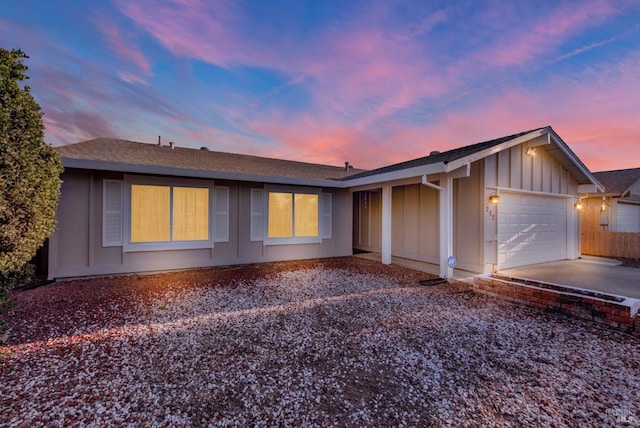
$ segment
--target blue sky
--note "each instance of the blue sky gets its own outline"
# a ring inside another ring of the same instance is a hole
[[[425,155],[434,150],[444,150],[551,124],[592,171],[640,167],[640,2],[631,0],[537,1],[301,1],[161,1],[139,0],[68,1],[4,0],[0,15],[0,47],[21,49],[29,55],[29,84],[45,114],[46,140],[53,145],[69,144],[97,137],[111,137],[156,143],[158,134],[183,146],[341,165],[346,160],[360,168],[372,168]]]

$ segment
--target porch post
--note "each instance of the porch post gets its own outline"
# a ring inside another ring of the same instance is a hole
[[[448,174],[442,174],[439,185],[444,189],[439,193],[440,215],[439,221],[440,225],[440,277],[445,278],[453,278],[453,268],[448,268],[448,260],[449,256],[453,255],[453,178]]]
[[[392,195],[391,197],[392,187],[388,182],[382,185],[382,216],[381,221],[382,225],[381,248],[381,260],[383,264],[391,264],[392,229]]]

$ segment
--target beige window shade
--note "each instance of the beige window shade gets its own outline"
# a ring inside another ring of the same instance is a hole
[[[131,242],[162,242],[170,240],[170,186],[131,185]]]
[[[268,211],[268,238],[288,238],[293,236],[293,220],[292,216],[293,210],[293,194],[289,193],[269,192]]]
[[[173,187],[173,241],[209,240],[209,189],[202,188]]]
[[[317,194],[295,194],[295,203],[294,207],[295,215],[295,237],[314,237],[318,236],[318,202],[319,198]]]

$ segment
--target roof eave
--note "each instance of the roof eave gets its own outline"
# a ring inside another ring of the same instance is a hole
[[[605,190],[604,186],[598,181],[584,164],[580,160],[568,147],[561,138],[552,128],[548,128],[551,137],[563,153],[566,156],[570,159],[574,166],[573,169],[581,173],[587,181],[596,186],[597,192],[603,193]]]
[[[348,178],[344,179],[345,187],[355,187],[401,180],[417,177],[427,174],[438,174],[446,171],[446,165],[442,162],[437,162],[416,167],[372,175],[364,177],[351,179]]]
[[[510,148],[546,134],[549,132],[549,128],[541,128],[528,133],[477,152],[449,162],[446,166],[447,172],[456,170],[465,165],[487,157],[509,148]]]
[[[334,188],[342,188],[347,187],[343,181],[328,179],[318,179],[278,176],[265,175],[231,172],[180,168],[161,166],[142,164],[134,164],[95,160],[61,157],[62,164],[66,168],[73,168],[93,170],[112,171],[131,173],[162,175],[181,177],[227,180],[270,183],[274,184],[295,185]]]

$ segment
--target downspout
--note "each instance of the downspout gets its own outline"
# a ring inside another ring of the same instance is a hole
[[[432,183],[427,180],[427,175],[425,174],[426,175],[422,175],[422,184],[428,187],[433,188],[439,191],[443,191],[444,189],[443,187],[436,185]]]

